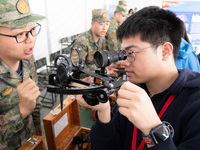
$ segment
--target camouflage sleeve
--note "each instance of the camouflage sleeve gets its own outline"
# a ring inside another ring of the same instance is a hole
[[[116,31],[112,30],[110,31],[108,31],[106,38],[106,45],[108,49],[108,50],[113,51],[119,51],[121,48],[121,43],[117,40],[116,35]]]
[[[16,137],[16,133],[17,133],[24,128],[24,124],[23,119],[20,112],[18,105],[17,106],[5,113],[6,114],[0,115],[0,146],[1,144],[6,145],[13,145],[17,146],[19,141],[18,140],[20,140]],[[13,141],[13,137],[17,138],[16,139],[15,141]]]
[[[36,131],[37,132],[41,127],[41,120],[40,115],[41,117],[40,111],[42,106],[40,101],[38,97],[37,99],[36,106],[32,113],[33,120]],[[38,86],[38,79],[36,71],[36,63],[34,57],[34,56],[32,57],[31,58],[30,62],[33,63],[35,70],[34,68],[35,72],[34,74],[33,72],[32,78]]]
[[[40,112],[41,108],[41,103],[37,98],[37,103],[35,109],[33,111],[32,115],[34,124],[36,131],[37,132],[40,128],[41,130],[41,120],[40,116],[41,116]]]
[[[15,148],[20,146],[21,140],[24,135],[23,136],[23,132],[25,128],[25,122],[21,115],[20,110],[18,104],[17,106],[10,110],[6,113],[4,115],[0,115],[0,150],[2,145],[10,147]],[[36,120],[38,121],[34,121],[35,129],[34,131],[38,131],[41,127],[40,122],[40,120]],[[40,113],[37,112],[39,112],[38,110],[40,109],[35,109],[32,116],[34,119],[34,117],[40,119]],[[35,107],[37,108],[38,106],[42,106],[40,105],[39,105]],[[23,138],[29,138],[27,136]],[[31,130],[29,129],[27,128],[27,130]],[[35,134],[37,133],[34,133],[31,135]]]

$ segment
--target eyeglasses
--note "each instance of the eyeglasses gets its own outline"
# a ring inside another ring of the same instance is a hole
[[[149,48],[154,46],[152,46],[151,44],[151,46],[144,48],[134,51],[130,50],[126,51],[127,56],[127,60],[130,62],[134,62],[135,60],[135,53],[136,53]]]
[[[38,23],[36,23],[35,27],[33,27],[30,31],[26,31],[20,33],[14,36],[10,35],[2,34],[0,32],[0,35],[10,37],[14,37],[16,39],[17,43],[21,43],[27,40],[28,38],[29,32],[30,32],[33,37],[37,36],[40,32],[41,28],[41,25]]]

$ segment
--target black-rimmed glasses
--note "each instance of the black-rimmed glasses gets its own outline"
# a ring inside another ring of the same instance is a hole
[[[136,53],[149,48],[153,46],[151,44],[151,46],[140,49],[135,51],[129,50],[126,51],[127,55],[127,60],[130,62],[134,62],[135,60],[135,53]]]
[[[36,36],[40,33],[41,27],[42,26],[38,23],[36,23],[35,27],[33,27],[30,31],[26,31],[19,33],[16,35],[15,36],[3,34],[0,33],[0,35],[10,37],[14,37],[16,39],[17,43],[21,43],[27,40],[28,38],[29,33],[31,33],[31,34],[34,38]]]

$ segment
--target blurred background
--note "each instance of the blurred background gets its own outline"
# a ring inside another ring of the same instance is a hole
[[[113,14],[117,4],[118,4],[118,0],[59,0],[55,1],[51,0],[29,0],[30,7],[33,12],[46,16],[46,20],[41,22],[42,26],[42,30],[38,38],[35,48],[34,53],[36,60],[46,56],[48,63],[50,60],[50,55],[53,53],[57,52],[57,53],[68,46],[77,35],[88,30],[91,26],[92,9],[103,8],[109,10],[109,16],[110,18]],[[156,6],[163,7],[166,9],[171,9],[185,22],[188,32],[190,38],[194,47],[194,51],[198,54],[200,52],[199,48],[200,44],[200,1],[178,1],[180,0],[173,1],[151,0],[127,0],[127,10],[136,8],[139,10],[144,7],[153,5]]]
[[[60,53],[70,53],[69,47],[68,47],[77,35],[90,29],[91,25],[92,9],[107,9],[109,13],[109,19],[113,15],[119,0],[28,0],[31,8],[32,12],[40,14],[46,16],[46,19],[40,23],[42,27],[41,33],[36,37],[38,38],[34,49],[34,55],[36,60],[44,59],[44,64],[42,65],[52,64],[54,57]],[[200,52],[200,0],[170,0],[166,1],[162,0],[127,0],[127,10],[132,9],[135,11],[136,7],[137,11],[147,6],[158,6],[167,9],[171,10],[181,19],[182,19],[186,26],[187,32],[194,49],[193,49],[197,56]],[[82,126],[90,128],[94,122],[94,118],[93,111],[82,107],[80,107],[80,121]],[[50,99],[50,108],[43,107],[41,114],[42,114],[41,119],[45,117],[54,107],[60,104],[59,96],[53,100],[53,95],[49,94],[48,96]],[[46,90],[43,90],[42,95],[46,95]],[[47,88],[45,84],[44,89]],[[42,81],[45,80],[41,77]],[[46,64],[45,59],[48,63]],[[44,137],[46,135],[43,133]]]

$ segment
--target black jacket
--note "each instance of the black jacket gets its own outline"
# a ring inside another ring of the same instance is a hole
[[[161,93],[155,95],[151,98],[154,106],[158,114],[170,95],[176,95],[176,96],[163,115],[161,119],[163,121],[165,121],[171,124],[174,130],[171,134],[170,138],[160,144],[149,149],[152,150],[174,150],[178,149],[183,150],[200,150],[200,74],[196,72],[192,72],[189,68],[184,70],[179,70],[179,75],[175,82],[168,89]],[[110,123],[104,124],[99,122],[97,117],[94,125],[91,130],[91,139],[92,145],[95,150],[131,150],[133,131],[134,126],[127,118],[120,114],[118,110],[117,104],[112,111],[112,119]],[[141,133],[138,129],[137,140],[137,148],[140,143],[142,139]],[[145,89],[145,85],[140,85]]]

